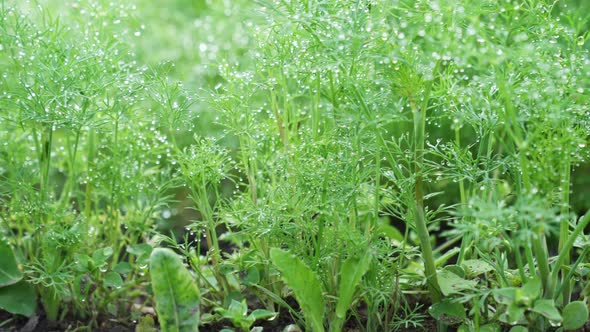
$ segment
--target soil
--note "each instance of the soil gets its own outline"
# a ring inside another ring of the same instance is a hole
[[[0,310],[0,332],[55,332],[74,331],[78,328],[86,327],[86,323],[74,320],[68,320],[57,322],[52,322],[42,313],[29,318],[12,315],[4,311]],[[284,331],[293,332],[304,332],[296,326],[290,314],[286,310],[281,312],[277,318],[271,321],[259,321],[254,326],[261,326],[263,331],[274,332],[280,332]],[[91,330],[94,332],[131,332],[135,331],[135,326],[122,324],[113,320],[104,319],[98,328]],[[214,324],[210,324],[200,327],[199,331],[206,332],[220,331],[224,328],[232,328],[230,321],[221,321]],[[421,331],[436,331],[436,322],[432,320],[424,322],[424,329],[409,329],[403,330],[408,332]],[[364,330],[361,327],[350,321],[344,328],[344,332],[360,332]],[[284,329],[289,326],[291,329]]]
[[[0,310],[0,325],[1,323],[0,332],[55,332],[72,331],[87,325],[82,322],[73,320],[67,320],[56,322],[48,320],[45,314],[41,313],[28,318],[21,316],[13,315],[7,312]],[[136,330],[133,326],[127,326],[107,319],[101,322],[99,327],[92,331],[99,332],[127,332]]]
[[[55,332],[74,331],[85,328],[86,323],[74,320],[68,320],[57,322],[50,322],[45,315],[41,313],[30,318],[12,315],[7,312],[0,310],[0,332]],[[296,326],[294,321],[287,311],[282,311],[278,317],[271,321],[260,321],[254,325],[263,327],[263,331],[274,332],[304,332]],[[135,325],[132,324],[126,325],[111,319],[105,319],[100,322],[99,327],[92,330],[94,332],[131,332],[135,331]],[[203,326],[198,330],[202,332],[210,332],[219,331],[225,328],[232,328],[230,321],[223,321]],[[432,319],[427,319],[423,324],[423,328],[410,328],[398,331],[403,332],[412,332],[435,331],[437,326],[436,321]],[[363,328],[350,321],[344,328],[343,332],[362,332]],[[572,332],[590,332],[590,321],[584,327]],[[457,331],[450,327],[449,332]],[[502,330],[509,331],[509,326]],[[284,329],[288,326],[292,327],[289,329]]]

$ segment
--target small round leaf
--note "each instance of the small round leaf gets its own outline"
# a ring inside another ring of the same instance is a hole
[[[563,319],[563,328],[566,330],[573,330],[581,328],[588,321],[589,317],[589,313],[588,308],[584,302],[580,301],[575,301],[570,303],[564,308],[562,313]]]
[[[119,288],[123,285],[123,281],[121,277],[118,273],[112,271],[108,271],[110,272],[107,272],[104,278],[104,283],[106,287]]]

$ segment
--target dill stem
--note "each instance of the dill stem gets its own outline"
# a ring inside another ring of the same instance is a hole
[[[424,211],[424,194],[422,170],[423,158],[424,160],[423,152],[425,140],[425,106],[421,109],[413,106],[414,122],[414,169],[416,178],[414,196],[415,200],[414,213],[416,231],[419,238],[422,251],[426,278],[431,300],[433,304],[440,302],[442,295],[438,281],[431,243]]]
[[[561,201],[561,214],[559,238],[558,248],[558,252],[563,253],[564,257],[563,264],[560,266],[556,266],[556,268],[561,268],[562,282],[562,296],[563,306],[567,305],[570,301],[572,291],[570,285],[570,280],[565,278],[568,273],[566,266],[570,263],[570,249],[565,247],[565,246],[569,236],[569,197],[571,177],[571,163],[568,155],[563,165],[563,178],[560,185],[562,194]]]

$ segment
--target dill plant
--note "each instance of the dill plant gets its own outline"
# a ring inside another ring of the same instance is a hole
[[[146,69],[138,65],[123,45],[125,37],[103,27],[117,16],[93,2],[82,10],[91,20],[69,21],[67,25],[40,6],[24,12],[14,6],[3,3],[1,22],[1,61],[3,65],[1,106],[2,110],[2,154],[2,230],[17,251],[25,268],[25,278],[36,286],[48,318],[53,321],[70,313],[88,319],[89,326],[96,322],[98,314],[121,314],[119,304],[130,305],[132,299],[121,299],[146,280],[141,269],[147,264],[133,258],[134,246],[149,240],[156,212],[168,202],[166,190],[174,181],[173,173],[160,162],[168,151],[166,137],[153,126],[154,118],[148,113],[138,111],[146,107]]]
[[[72,311],[95,322],[103,312],[116,313],[130,296],[145,294],[147,258],[153,245],[170,245],[186,258],[201,288],[203,324],[229,317],[228,311],[254,296],[269,314],[286,308],[300,326],[339,331],[347,320],[373,332],[423,326],[427,311],[439,321],[439,331],[451,325],[462,331],[500,330],[500,323],[520,328],[547,330],[553,325],[572,328],[564,317],[588,302],[586,263],[589,249],[584,233],[590,214],[579,217],[578,192],[588,154],[589,119],[588,106],[588,22],[582,2],[510,1],[317,1],[264,0],[253,2],[176,1],[161,14],[172,19],[156,27],[148,23],[161,13],[139,1],[138,5],[85,0],[65,9],[64,23],[40,9],[26,15],[2,3],[0,63],[6,68],[1,79],[0,188],[2,230],[18,253],[28,282],[35,284],[51,320]],[[318,308],[297,294],[279,261],[290,262],[310,277],[326,308]],[[188,207],[173,218],[187,217],[184,244],[172,233],[171,214]],[[366,268],[347,276],[354,261],[366,262]],[[296,310],[285,300],[294,295],[301,310]],[[343,314],[342,297],[351,301]],[[187,25],[177,35],[174,24]],[[414,301],[433,304],[428,310]]]
[[[568,264],[572,242],[587,222],[585,217],[576,225],[569,200],[572,167],[587,159],[588,118],[586,97],[588,62],[584,24],[572,23],[571,12],[540,2],[515,3],[469,2],[462,4],[432,1],[366,2],[321,2],[261,1],[259,14],[252,21],[255,49],[238,67],[225,63],[219,68],[226,82],[212,99],[229,136],[237,140],[238,164],[244,175],[245,193],[234,199],[232,220],[249,241],[266,261],[268,247],[286,246],[319,273],[328,293],[333,294],[340,259],[359,251],[373,250],[384,239],[398,241],[400,235],[402,252],[389,273],[380,272],[385,265],[375,263],[365,279],[367,290],[379,283],[372,276],[391,281],[397,294],[425,284],[432,302],[445,310],[461,302],[476,308],[473,317],[444,317],[449,325],[467,320],[477,328],[497,319],[507,319],[489,314],[485,304],[495,304],[484,288],[522,285],[539,278],[542,289],[538,299],[559,307],[567,305],[571,291],[566,271],[572,271]],[[475,295],[456,298],[448,289],[448,270],[465,277],[467,266],[475,263],[491,267],[495,274],[486,274],[489,283],[468,283]],[[385,214],[406,222],[406,233],[399,235],[380,222]],[[430,233],[445,225],[453,226],[446,241],[433,241]],[[544,328],[543,313],[535,316],[533,307],[526,314],[527,324]],[[415,271],[410,253],[418,244],[424,266]],[[497,210],[504,216],[487,218],[483,206]],[[558,264],[551,264],[550,250],[559,250]],[[409,276],[416,272],[423,277],[415,284]],[[457,263],[445,268],[445,261],[455,256]],[[350,239],[356,238],[359,245],[351,251]],[[519,280],[507,280],[516,269]],[[553,293],[556,283],[563,294]],[[525,316],[509,323],[518,325]],[[444,269],[443,281],[436,275]],[[399,301],[388,306],[399,309]]]
[[[287,246],[291,252],[301,257],[317,271],[328,293],[337,296],[339,268],[345,258],[370,251],[386,239],[380,238],[382,182],[382,170],[393,157],[387,146],[389,138],[384,134],[397,128],[392,123],[399,121],[403,129],[410,130],[411,114],[389,112],[389,108],[403,108],[403,95],[395,98],[380,75],[384,65],[374,55],[386,48],[377,31],[387,29],[378,18],[387,12],[369,10],[366,3],[357,3],[352,8],[340,2],[327,4],[311,3],[261,3],[265,17],[255,19],[254,32],[258,46],[252,53],[253,69],[235,70],[223,63],[220,69],[227,83],[213,98],[214,104],[221,113],[220,123],[227,127],[227,133],[238,140],[239,165],[244,175],[246,192],[234,200],[232,215],[235,226],[247,236],[248,243],[262,255],[261,260],[267,261],[269,247]],[[424,214],[422,186],[408,180],[402,189],[408,205],[403,207],[404,215],[412,220]],[[395,284],[394,271],[385,272],[381,265],[374,264],[369,274],[378,282],[390,280],[391,286]],[[410,167],[420,170],[422,147],[416,142],[415,156],[409,156]],[[426,249],[430,253],[428,278],[433,289],[437,289],[432,252]],[[420,219],[422,244],[427,248],[430,243],[425,219]],[[375,308],[370,317],[377,323],[387,319]],[[419,82],[414,86],[402,86],[407,91],[422,89]],[[275,278],[266,266],[265,276],[271,281]],[[425,120],[417,119],[417,128],[423,126]],[[386,308],[396,308],[395,303],[385,303]],[[418,135],[423,144],[424,136]],[[392,286],[388,292],[396,292]]]

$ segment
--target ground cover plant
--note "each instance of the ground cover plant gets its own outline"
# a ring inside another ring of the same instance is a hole
[[[0,328],[32,330],[241,331],[421,331],[570,331],[588,328],[590,287],[589,184],[590,103],[589,6],[585,1],[446,1],[442,0],[216,1],[167,0],[163,9],[149,2],[87,0],[61,3],[2,1],[0,16],[0,233]]]

